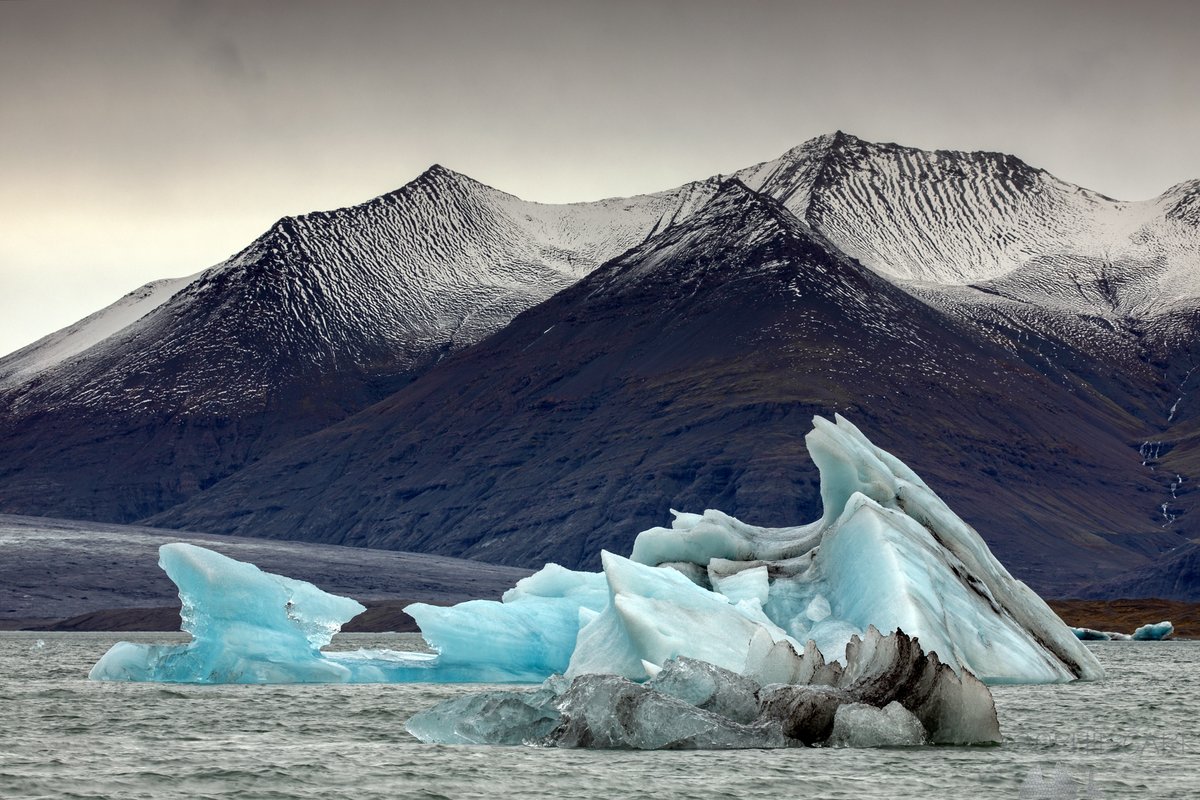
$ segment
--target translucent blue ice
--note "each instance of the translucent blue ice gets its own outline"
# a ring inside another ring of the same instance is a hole
[[[954,514],[905,464],[875,446],[846,419],[816,419],[805,443],[821,474],[822,518],[808,525],[774,529],[751,526],[718,511],[675,515],[673,526],[640,533],[629,559],[604,552],[602,573],[578,573],[552,564],[518,583],[500,602],[476,600],[448,608],[417,604],[408,608],[437,657],[383,651],[327,654],[320,651],[339,626],[363,609],[358,603],[189,545],[164,545],[160,563],[179,588],[191,644],[174,646],[117,645],[92,670],[96,679],[216,682],[332,681],[450,681],[537,682],[556,672],[573,676],[602,673],[644,682],[675,657],[698,659],[763,683],[808,683],[816,659],[801,659],[805,651],[819,650],[831,661],[845,661],[846,646],[873,626],[883,632],[901,629],[946,664],[992,682],[1050,682],[1103,676],[1097,660],[1038,596],[1004,570],[978,534]]]
[[[1162,621],[1162,622],[1143,625],[1137,628],[1132,635],[1132,639],[1137,640],[1152,640],[1154,641],[1163,640],[1171,636],[1174,632],[1174,625],[1169,621]]]
[[[356,653],[339,659],[320,652],[344,623],[366,609],[358,601],[325,593],[309,583],[267,573],[254,566],[190,544],[174,543],[161,546],[159,564],[180,590],[182,629],[193,636],[188,644],[150,645],[121,642],[108,651],[90,671],[93,680],[188,682],[193,683],[290,683],[373,682],[403,678],[407,673],[423,674],[435,660],[415,654],[401,661],[393,654]]]
[[[603,574],[575,572],[551,563],[537,573],[520,581],[505,594],[501,602],[475,600],[448,607],[415,603],[405,609],[417,622],[426,641],[440,654],[439,664],[444,668],[451,666],[492,670],[497,680],[538,682],[551,674],[565,672],[571,658],[582,621],[601,611],[608,603],[608,591]]]
[[[768,565],[772,576],[764,609],[772,622],[800,641],[814,640],[829,657],[838,659],[845,641],[871,624],[884,631],[900,629],[918,638],[924,650],[937,652],[944,663],[966,668],[989,682],[1045,682],[1099,678],[1104,673],[1095,658],[1036,594],[1010,575],[989,550],[980,535],[953,513],[915,473],[893,456],[874,446],[856,427],[840,416],[833,422],[817,417],[805,443],[821,474],[822,518],[810,524],[791,528],[758,528],[711,509],[703,514],[678,514],[672,527],[647,530],[637,537],[631,558],[643,564],[668,564],[684,561],[706,565],[711,582],[718,590],[740,571]]]
[[[1169,621],[1143,625],[1137,628],[1133,634],[1098,630],[1087,628],[1070,628],[1079,640],[1090,641],[1125,641],[1129,640],[1150,641],[1160,641],[1168,638],[1174,634],[1174,625]]]

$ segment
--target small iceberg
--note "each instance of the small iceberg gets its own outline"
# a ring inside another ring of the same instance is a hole
[[[188,543],[172,543],[161,546],[159,564],[180,590],[182,629],[193,637],[187,644],[151,645],[122,642],[113,646],[92,668],[89,678],[104,681],[140,681],[224,684],[385,682],[420,679],[412,677],[437,659],[432,655],[367,651],[327,654],[321,652],[341,626],[366,609],[356,601],[324,592],[309,583],[267,573],[255,566]]]
[[[1164,640],[1173,635],[1175,629],[1171,621],[1163,621],[1162,622],[1143,625],[1137,628],[1132,635],[1132,640],[1147,641],[1159,641]]]
[[[1133,634],[1097,630],[1083,627],[1072,627],[1071,631],[1082,641],[1126,641],[1130,640],[1147,641],[1159,641],[1166,640],[1174,634],[1174,627],[1171,621],[1162,621],[1162,622],[1143,625],[1137,628]]]

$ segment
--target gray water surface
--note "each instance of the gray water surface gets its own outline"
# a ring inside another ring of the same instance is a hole
[[[478,798],[854,798],[1109,798],[1200,798],[1197,735],[1200,731],[1200,642],[1115,642],[1090,645],[1110,674],[1107,681],[1087,684],[993,688],[1006,744],[988,748],[830,749],[718,752],[611,752],[423,745],[404,732],[403,723],[415,711],[477,687],[436,685],[206,686],[94,683],[85,678],[91,665],[117,640],[167,641],[164,634],[0,633],[0,797],[7,798]],[[413,649],[420,640],[412,635],[339,635],[334,646]]]

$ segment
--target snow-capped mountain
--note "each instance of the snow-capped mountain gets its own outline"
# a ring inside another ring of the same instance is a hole
[[[493,337],[444,361],[395,395],[342,423],[296,442],[153,520],[160,525],[289,538],[298,530],[319,541],[448,553],[514,564],[554,562],[591,568],[600,549],[627,549],[638,531],[669,519],[668,508],[722,507],[765,524],[784,525],[820,515],[815,472],[798,459],[811,414],[837,407],[898,449],[908,449],[919,469],[976,522],[1004,561],[1041,586],[1076,582],[1132,554],[1101,535],[1107,524],[1139,532],[1150,549],[1178,540],[1143,518],[1138,496],[1153,489],[1153,477],[1137,468],[1121,435],[1128,420],[1113,408],[1098,406],[1016,360],[971,327],[930,306],[848,257],[777,203],[731,179],[706,205],[517,319]],[[1078,502],[1098,486],[1123,507],[1114,510]],[[1055,480],[1057,497],[1045,499],[1028,489]],[[1070,473],[1077,464],[1088,464],[1086,475]]]
[[[0,478],[5,486],[0,505],[7,510],[126,521],[166,508],[296,435],[316,430],[383,397],[450,351],[469,345],[506,324],[516,314],[555,293],[708,197],[714,184],[691,184],[672,191],[635,198],[556,206],[525,202],[436,165],[400,190],[353,208],[282,219],[251,245],[220,265],[188,278],[150,284],[86,319],[0,360]]]
[[[653,195],[560,206],[529,203],[436,165],[402,189],[353,208],[286,218],[230,260],[189,278],[158,282],[0,361],[0,510],[123,521],[158,514],[158,523],[352,543],[412,547],[531,565],[544,555],[582,565],[603,545],[622,548],[643,524],[661,523],[664,504],[716,505],[761,523],[810,518],[816,501],[801,452],[791,416],[853,409],[855,422],[944,484],[938,487],[970,520],[1001,525],[1012,541],[989,541],[998,552],[1076,559],[1077,572],[1147,558],[1190,531],[1188,486],[1200,470],[1200,405],[1192,399],[1200,360],[1200,181],[1183,182],[1150,201],[1122,202],[1076,187],[1005,154],[914,150],[837,133],[809,141],[774,160]],[[1100,507],[1089,495],[1099,485],[1115,506]]]
[[[966,323],[1034,369],[1074,391],[1086,391],[1131,413],[1141,424],[1130,445],[1194,438],[1180,426],[1200,413],[1191,393],[1200,377],[1200,180],[1186,181],[1147,201],[1123,202],[1065,182],[1008,154],[945,151],[929,152],[888,144],[874,144],[840,132],[805,143],[776,159],[737,173],[749,186],[775,197],[846,253],[929,304]],[[1179,478],[1199,470],[1188,449],[1166,446],[1154,498],[1160,524],[1175,521],[1185,512]]]
[[[969,285],[1078,313],[1113,312],[1143,316],[1164,312],[1200,296],[1198,220],[1198,181],[1177,185],[1156,199],[1124,203],[1063,181],[1012,156],[997,153],[930,152],[886,144],[873,144],[840,132],[808,142],[776,159],[736,173],[749,187],[774,197],[857,260],[877,272],[900,281],[946,286]]]
[[[650,230],[704,200],[712,190],[705,183],[631,199],[559,206],[528,203],[436,165],[400,190],[352,208],[282,219],[251,245],[227,261],[192,277],[149,284],[92,316],[0,361],[0,387],[11,391],[16,410],[27,404],[124,402],[128,407],[148,402],[145,385],[128,386],[127,376],[144,373],[154,382],[153,405],[218,413],[263,408],[282,384],[308,376],[357,371],[400,374],[451,349],[468,345],[507,323],[512,316],[578,280],[603,261],[641,241]],[[35,391],[28,384],[43,375]]]

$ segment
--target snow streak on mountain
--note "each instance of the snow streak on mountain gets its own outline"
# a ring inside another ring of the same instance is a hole
[[[552,295],[706,198],[712,189],[704,183],[633,199],[558,206],[528,203],[436,166],[400,190],[357,207],[280,220],[266,234],[227,261],[190,278],[151,284],[74,326],[54,334],[0,361],[0,439],[8,457],[0,461],[4,509],[127,521],[164,509],[261,456],[279,443],[320,428],[384,397],[449,352],[469,345],[506,324],[514,315]]]
[[[775,160],[736,173],[748,186],[780,200],[787,208],[838,244],[842,250],[874,270],[895,279],[943,286],[995,282],[1034,301],[1049,301],[1068,310],[1091,314],[1099,306],[1143,315],[1161,313],[1200,295],[1200,277],[1195,268],[1200,251],[1197,235],[1197,181],[1181,184],[1149,202],[1120,202],[1062,181],[1011,156],[992,153],[931,152],[869,143],[840,132],[808,142]]]
[[[769,162],[653,195],[561,206],[531,204],[435,165],[407,186],[357,207],[282,220],[242,252],[197,276],[155,283],[0,361],[0,510],[121,521],[137,519],[245,534],[416,549],[531,565],[546,559],[588,565],[600,546],[620,548],[642,528],[662,522],[669,505],[714,506],[755,522],[780,524],[811,517],[817,499],[801,441],[808,415],[840,410],[918,467],[1024,576],[1047,585],[1076,583],[1145,561],[1192,536],[1189,487],[1200,471],[1200,405],[1194,401],[1200,297],[1200,181],[1183,182],[1151,201],[1122,202],[1070,185],[1007,154],[921,151],[838,134],[813,139]]]
[[[227,261],[190,278],[151,283],[95,315],[11,355],[0,363],[0,386],[13,393],[14,405],[141,403],[187,411],[232,412],[269,406],[273,393],[289,381],[348,371],[398,375],[502,327],[512,316],[575,282],[602,262],[641,241],[651,229],[683,213],[712,193],[705,183],[632,199],[562,206],[527,203],[436,165],[404,188],[357,207],[282,219],[251,245]],[[144,373],[154,384],[153,398],[142,383],[130,386],[127,377]],[[36,390],[28,384],[41,377]]]

